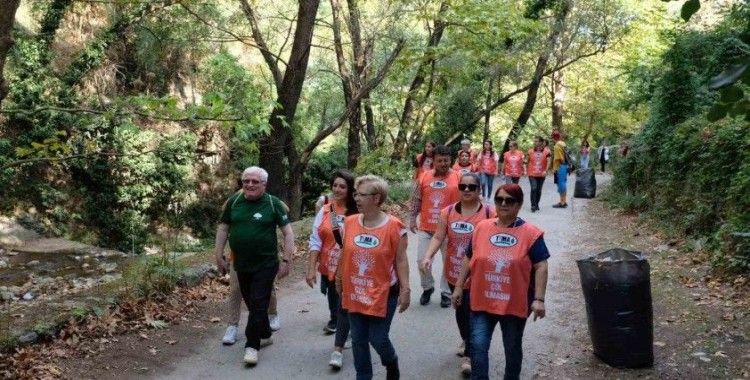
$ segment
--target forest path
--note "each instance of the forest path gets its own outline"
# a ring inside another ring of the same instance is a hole
[[[202,378],[244,378],[248,376],[264,379],[313,378],[354,378],[355,374],[351,350],[345,350],[343,369],[337,373],[330,370],[327,364],[333,346],[333,337],[324,335],[322,328],[327,320],[327,308],[324,298],[317,289],[310,289],[302,280],[281,289],[279,309],[282,317],[282,329],[274,335],[274,344],[260,350],[259,363],[255,368],[246,368],[242,363],[244,336],[233,346],[221,346],[220,341],[224,326],[216,326],[213,339],[193,348],[195,353],[169,364],[154,377],[169,379]],[[570,198],[568,209],[555,209],[550,207],[559,200],[552,178],[548,177],[545,183],[539,212],[530,213],[528,197],[519,216],[545,230],[545,240],[551,252],[548,290],[546,304],[548,315],[545,319],[527,323],[524,340],[524,359],[522,378],[529,378],[536,373],[538,364],[555,360],[559,352],[567,351],[576,331],[587,327],[575,260],[582,255],[576,240],[570,238],[590,228],[585,222],[588,200]],[[437,294],[433,295],[431,304],[420,306],[417,299],[421,293],[416,257],[416,241],[410,233],[409,251],[410,277],[413,298],[410,309],[394,318],[390,335],[399,356],[402,374],[405,379],[440,379],[461,378],[459,371],[460,360],[455,353],[460,340],[455,322],[453,309],[441,309]],[[490,378],[502,378],[504,366],[500,333],[496,331],[492,341]],[[375,378],[384,378],[384,368],[380,365],[377,355],[373,352],[373,365]],[[436,259],[434,273],[442,273],[442,264]],[[597,177],[600,185],[608,182],[609,175]],[[525,194],[529,194],[528,181],[521,180]],[[572,196],[574,177],[570,176],[569,187]]]

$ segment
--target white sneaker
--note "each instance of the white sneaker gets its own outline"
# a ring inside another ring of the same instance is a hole
[[[254,365],[257,364],[258,360],[258,351],[255,349],[251,347],[246,347],[245,350],[245,354],[243,360],[246,364]]]
[[[226,330],[224,335],[222,339],[222,343],[225,345],[233,345],[235,342],[236,344],[238,328],[237,325],[229,325]]]
[[[272,343],[273,345],[273,340],[270,336],[269,338],[261,339],[260,342],[260,348],[263,348],[271,345]]]
[[[341,369],[343,364],[343,355],[342,353],[337,351],[333,351],[331,355],[331,357],[329,363],[330,366],[336,369]]]
[[[270,327],[272,331],[277,331],[281,328],[280,317],[276,314],[269,314],[269,321]]]

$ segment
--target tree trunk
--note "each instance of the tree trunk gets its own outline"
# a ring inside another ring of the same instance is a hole
[[[490,117],[491,113],[485,113],[485,121],[483,137],[482,144],[489,139],[490,123]],[[486,108],[490,107],[492,103],[492,98],[494,79],[493,75],[489,80],[488,86],[488,90],[486,98]]]
[[[554,72],[551,77],[552,84],[551,88],[552,106],[552,125],[553,129],[556,128],[561,132],[563,131],[563,118],[565,94],[564,77],[563,71]]]
[[[566,0],[557,14],[549,36],[548,36],[546,45],[543,51],[538,58],[534,74],[527,93],[527,97],[523,107],[519,115],[507,137],[502,152],[508,151],[510,142],[516,139],[528,121],[533,111],[537,98],[538,90],[545,73],[549,59],[556,47],[560,35],[564,29],[564,25],[572,5],[572,0]]]
[[[4,77],[4,67],[8,53],[15,42],[12,37],[12,31],[16,12],[20,2],[20,0],[8,0],[0,2],[0,106],[7,95],[9,91],[9,86]]]
[[[293,123],[307,68],[316,15],[320,0],[300,0],[297,15],[297,23],[288,64],[284,73],[281,87],[277,89],[277,106],[270,115],[269,122],[272,132],[259,140],[259,165],[269,171],[269,177],[267,188],[270,193],[279,195],[286,203],[292,203],[292,193],[287,185],[289,178],[301,176],[303,173],[288,173],[289,163],[285,163],[285,153],[295,149],[291,133],[287,126]],[[298,208],[293,210],[292,218],[299,214]]]
[[[443,33],[447,25],[443,17],[448,8],[447,2],[442,2],[434,24],[434,28],[429,38],[426,51],[420,62],[406,98],[400,120],[399,130],[394,143],[393,152],[391,157],[392,161],[396,161],[401,160],[407,148],[407,134],[408,130],[412,125],[414,120],[413,116],[414,106],[418,91],[424,82],[427,74],[427,70],[432,67],[436,60],[435,53],[431,50],[438,46],[442,38]]]

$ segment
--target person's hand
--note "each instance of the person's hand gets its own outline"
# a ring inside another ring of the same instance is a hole
[[[410,288],[402,288],[400,292],[398,297],[399,313],[401,313],[408,309],[408,308],[410,304]]]
[[[308,285],[312,288],[313,288],[315,284],[317,279],[316,273],[313,269],[313,271],[308,271],[306,275],[306,281]]]
[[[412,233],[416,233],[417,231],[417,224],[416,220],[411,220],[409,226],[409,228]]]
[[[277,279],[281,279],[285,277],[290,274],[290,264],[291,263],[282,261],[280,264],[278,273],[277,274]]]
[[[451,300],[453,305],[456,309],[461,305],[462,301],[462,295],[463,291],[464,290],[457,286],[451,296]]]
[[[532,303],[531,308],[533,315],[534,313],[534,319],[532,319],[536,322],[537,318],[541,319],[545,317],[545,305],[543,301],[535,300]]]
[[[431,272],[431,267],[432,261],[429,257],[425,257],[420,263],[419,267],[422,272],[423,273],[427,273]]]
[[[224,256],[220,256],[216,256],[215,260],[216,262],[218,272],[223,276],[224,274],[225,276],[228,271],[228,264]]]

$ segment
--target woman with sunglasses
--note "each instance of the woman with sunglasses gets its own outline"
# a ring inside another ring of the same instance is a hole
[[[462,176],[458,186],[461,196],[460,201],[445,208],[441,213],[436,231],[432,238],[426,256],[420,264],[420,269],[424,271],[431,271],[432,259],[447,239],[447,247],[444,265],[444,274],[449,285],[451,292],[462,292],[463,297],[468,299],[470,285],[468,281],[457,281],[466,252],[471,245],[472,236],[477,224],[483,220],[496,217],[495,210],[481,202],[480,195],[480,180],[478,175],[474,173],[467,173]],[[455,316],[462,342],[459,356],[464,356],[460,368],[463,375],[471,375],[471,368],[469,338],[469,316],[470,312],[468,303],[464,303],[456,308]]]
[[[343,364],[343,357],[342,352],[349,333],[348,314],[342,309],[338,293],[335,288],[335,275],[341,250],[342,236],[341,226],[345,217],[357,213],[357,207],[353,197],[354,189],[354,177],[352,173],[343,169],[335,171],[331,179],[331,193],[330,202],[324,205],[316,215],[309,241],[309,258],[306,279],[308,285],[312,288],[316,282],[317,273],[321,273],[320,289],[323,294],[327,296],[330,319],[324,329],[328,333],[335,333],[334,350],[331,355],[329,365],[336,369],[340,369]]]
[[[467,300],[459,289],[454,290],[452,300],[457,307],[466,302],[470,302],[470,334],[472,379],[488,379],[489,363],[488,351],[495,326],[500,325],[506,362],[504,379],[519,379],[522,361],[522,338],[527,318],[533,312],[534,320],[545,317],[545,297],[547,278],[547,261],[549,254],[540,229],[517,216],[523,202],[523,191],[518,184],[505,184],[497,190],[494,196],[497,218],[479,222],[473,235],[471,249],[466,255],[457,282],[463,282],[469,274],[471,293]]]
[[[398,379],[400,375],[397,355],[389,337],[391,323],[397,307],[401,313],[409,307],[410,297],[408,258],[406,254],[407,244],[407,230],[399,219],[382,211],[381,207],[387,198],[389,188],[387,182],[378,176],[368,175],[355,179],[355,199],[358,209],[362,213],[346,217],[344,222],[343,249],[336,277],[336,287],[341,289],[342,307],[348,311],[352,338],[352,349],[357,379],[371,379],[373,375],[370,344],[380,356],[380,361],[386,368],[386,379]]]

